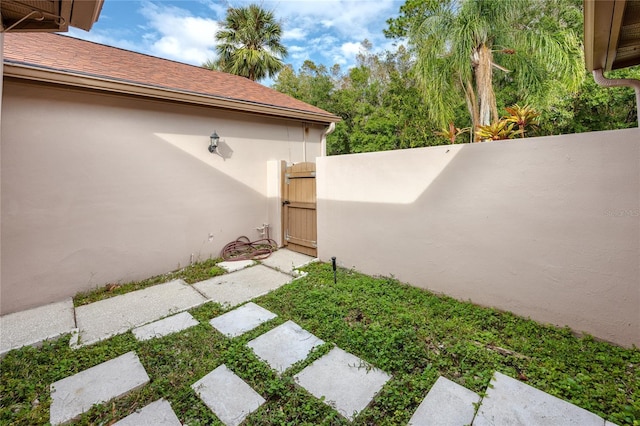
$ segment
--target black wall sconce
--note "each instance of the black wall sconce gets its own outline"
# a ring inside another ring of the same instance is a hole
[[[217,134],[215,130],[211,135],[210,138],[210,144],[208,148],[208,149],[210,153],[214,153],[217,149],[220,138],[218,134]]]

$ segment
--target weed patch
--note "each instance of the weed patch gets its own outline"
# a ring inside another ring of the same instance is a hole
[[[191,284],[224,274],[226,272],[216,264],[223,260],[218,258],[195,263],[179,270],[149,278],[144,280],[125,283],[111,283],[99,288],[86,292],[79,293],[73,298],[74,306],[79,306],[91,303],[144,288],[178,279],[183,279],[186,283]]]
[[[312,264],[305,268],[309,275],[257,300],[258,304],[297,323],[320,338],[360,357],[393,376],[372,404],[357,420],[357,424],[405,424],[440,374],[478,393],[485,391],[494,371],[499,371],[584,408],[618,424],[640,424],[640,350],[625,349],[586,337],[576,337],[569,329],[546,326],[515,315],[462,302],[402,284],[393,279],[371,277],[347,270],[339,270],[337,284],[333,284],[333,272],[327,264]]]

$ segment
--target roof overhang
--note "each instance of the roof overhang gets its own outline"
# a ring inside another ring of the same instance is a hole
[[[584,29],[585,39],[584,43],[586,68],[590,71],[601,69],[608,71],[623,68],[640,64],[640,0],[584,0]]]
[[[104,0],[0,0],[0,21],[2,28],[2,32],[8,31],[17,32],[63,32],[68,31],[69,26],[76,27],[88,31],[98,19]]]
[[[220,97],[194,92],[190,92],[161,87],[145,85],[133,82],[107,79],[98,76],[70,73],[71,72],[36,67],[28,65],[4,61],[4,78],[10,77],[40,82],[128,95],[140,96],[155,99],[199,105],[208,106],[245,113],[250,113],[317,123],[325,125],[341,121],[340,117],[329,114],[324,115],[290,108],[286,108],[235,99]]]

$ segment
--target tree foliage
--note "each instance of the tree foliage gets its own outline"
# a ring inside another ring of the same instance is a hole
[[[544,102],[551,88],[548,82],[552,80],[570,90],[575,90],[581,82],[583,63],[579,38],[568,22],[563,21],[553,7],[562,3],[566,8],[571,5],[564,0],[524,0],[514,1],[492,0],[441,0],[419,1],[409,0],[401,9],[401,16],[389,21],[388,37],[407,36],[413,53],[417,58],[414,71],[429,107],[428,112],[431,118],[442,125],[452,120],[459,98],[465,101],[473,126],[486,125],[498,120],[498,106],[494,87],[502,80],[515,86],[522,102]]]
[[[552,103],[542,111],[539,134],[544,135],[574,133],[609,130],[637,127],[637,112],[634,89],[627,87],[615,87],[607,88],[599,86],[588,72],[584,71],[585,75],[585,80],[578,92],[573,94],[557,92]],[[606,73],[608,78],[627,78],[640,79],[640,66]]]
[[[400,46],[395,52],[372,53],[372,45],[366,40],[362,43],[363,49],[357,57],[357,65],[344,73],[336,64],[330,69],[307,60],[297,73],[289,65],[280,73],[274,85],[275,89],[339,115],[342,119],[333,134],[327,138],[328,154],[338,154],[377,151],[434,145],[444,143],[433,134],[436,128],[428,117],[425,104],[411,72],[413,61],[409,52]]]
[[[283,60],[287,54],[287,48],[280,42],[282,35],[282,28],[280,23],[276,21],[273,12],[267,11],[255,4],[244,7],[229,7],[222,29],[217,32],[215,36],[218,43],[216,49],[218,56],[215,61],[207,61],[203,66],[210,69],[215,69],[248,78],[254,81],[276,76],[283,67]]]
[[[327,141],[327,153],[334,154],[364,152],[469,142],[475,132],[460,76],[475,78],[470,54],[459,60],[468,62],[464,71],[434,76],[434,80],[440,80],[440,91],[429,95],[424,89],[423,72],[426,66],[418,57],[415,43],[408,48],[401,44],[388,51],[376,54],[374,47],[365,40],[355,66],[345,71],[335,64],[331,69],[308,60],[296,71],[289,65],[283,68],[275,82],[275,89],[339,115],[342,120]],[[485,128],[490,138],[538,136],[633,127],[637,125],[634,90],[627,88],[600,88],[584,68],[580,43],[583,29],[582,0],[513,0],[520,9],[510,19],[514,28],[503,26],[504,38],[487,37],[491,52],[490,62],[511,72],[506,72],[493,67],[492,80],[496,109],[508,113],[501,128]],[[399,16],[388,21],[386,36],[402,40],[409,36],[417,22],[424,23],[425,17],[438,7],[466,2],[449,0],[408,0],[401,6]],[[568,67],[553,59],[553,55],[543,58],[534,58],[533,51],[565,46],[570,55]],[[607,74],[611,78],[640,78],[640,66]],[[447,72],[454,62],[449,55],[434,58]],[[506,44],[507,36],[534,31],[534,35],[521,34],[516,42]],[[491,14],[502,17],[500,10],[510,5],[496,5]],[[489,27],[468,23],[480,32]],[[439,117],[433,106],[442,110],[448,113]],[[527,106],[508,111],[514,104]],[[454,15],[463,11],[451,9],[450,13]],[[552,45],[543,48],[535,43]],[[495,1],[485,0],[484,6]]]

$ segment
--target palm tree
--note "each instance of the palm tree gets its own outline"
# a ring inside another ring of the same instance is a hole
[[[432,119],[442,125],[453,120],[455,107],[464,96],[473,127],[487,125],[499,119],[494,88],[494,72],[500,73],[503,79],[513,81],[524,101],[532,102],[541,99],[550,91],[551,81],[560,82],[572,90],[576,90],[583,78],[583,63],[579,37],[572,31],[571,26],[552,21],[553,4],[564,0],[432,0],[422,4],[420,14],[412,18],[408,31],[409,41],[416,54],[416,76],[430,106],[429,113]]]
[[[209,70],[214,71],[220,71],[219,68],[217,61],[216,61],[212,59],[208,59],[200,66],[202,67]]]
[[[284,67],[283,60],[287,53],[287,49],[280,42],[282,31],[280,23],[275,20],[273,12],[264,10],[260,6],[253,4],[246,7],[229,8],[222,29],[215,34],[218,44],[216,48],[218,57],[214,64],[219,70],[248,78],[253,81],[260,80],[268,76],[273,77]]]

